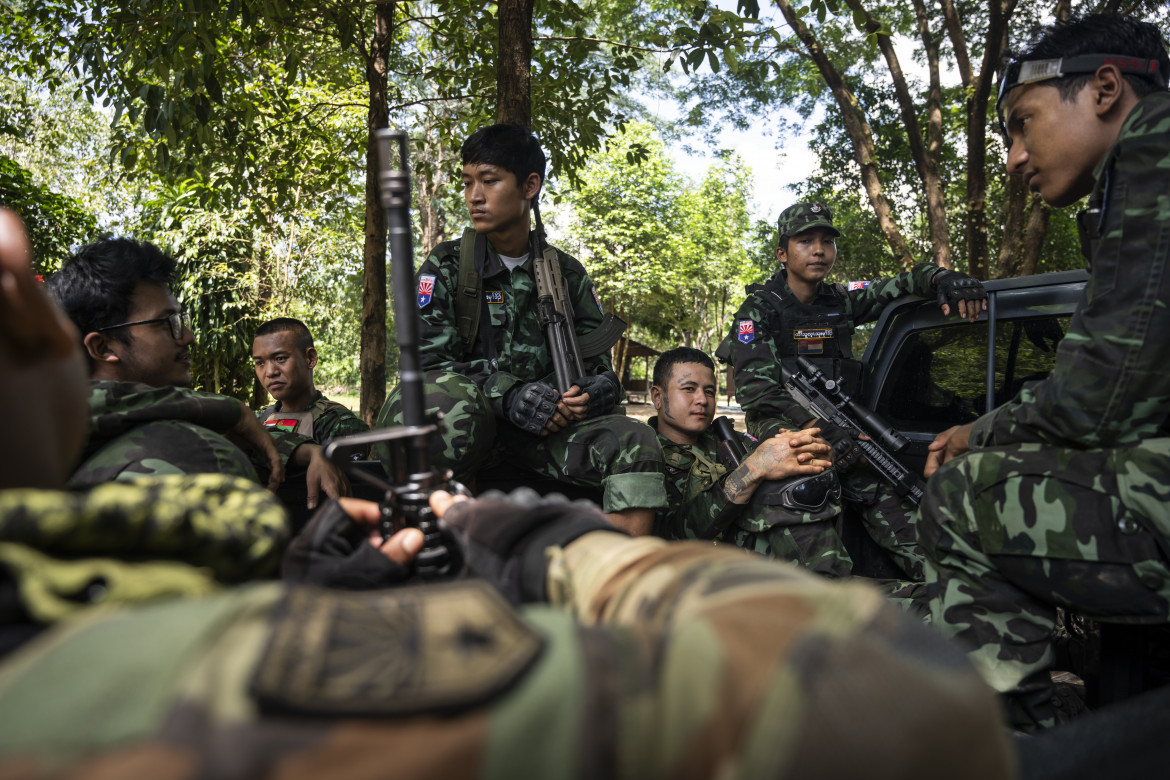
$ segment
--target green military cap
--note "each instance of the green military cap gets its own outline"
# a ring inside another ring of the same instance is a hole
[[[831,232],[835,237],[842,234],[833,226],[831,210],[825,205],[816,203],[800,202],[785,209],[778,218],[778,236],[780,241],[797,234],[816,228],[822,228]]]

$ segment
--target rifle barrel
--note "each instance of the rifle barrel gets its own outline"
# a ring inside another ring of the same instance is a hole
[[[406,133],[385,128],[375,131],[380,153],[379,181],[381,198],[386,215],[391,262],[391,274],[396,340],[399,350],[400,393],[403,405],[403,422],[406,426],[417,427],[425,425],[424,384],[418,348],[420,317],[415,298],[413,253],[410,208],[411,185],[408,164]],[[415,473],[428,471],[426,438],[420,437],[415,446],[410,470]],[[397,146],[400,168],[394,169],[392,160],[392,146]]]

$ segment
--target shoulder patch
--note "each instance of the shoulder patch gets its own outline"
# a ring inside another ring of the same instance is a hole
[[[417,297],[419,307],[423,308],[431,302],[433,295],[433,291],[436,275],[423,274],[419,276],[419,281]]]
[[[738,321],[737,328],[738,334],[737,338],[740,343],[747,344],[752,343],[756,337],[756,329],[754,321],[749,319],[742,319]]]
[[[600,313],[604,316],[605,313],[601,299],[594,285],[590,284],[590,290]]]
[[[848,291],[852,291],[865,289],[873,282],[866,280],[868,281],[852,281],[848,282],[847,289]]]
[[[399,716],[456,711],[491,701],[518,681],[542,652],[545,641],[484,581],[466,580],[457,582],[365,592],[334,590],[303,586],[290,589],[278,607],[271,637],[252,681],[251,692],[265,711],[312,716]]]

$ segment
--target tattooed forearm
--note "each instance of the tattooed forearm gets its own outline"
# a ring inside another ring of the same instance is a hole
[[[745,462],[725,477],[722,488],[725,496],[732,504],[746,504],[750,499],[758,484],[758,479],[754,478],[751,470]]]

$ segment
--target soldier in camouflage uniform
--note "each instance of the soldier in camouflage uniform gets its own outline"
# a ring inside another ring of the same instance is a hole
[[[609,778],[770,777],[976,778],[1013,776],[1014,758],[989,691],[956,650],[894,611],[868,587],[827,583],[781,564],[703,545],[626,538],[593,509],[552,503],[463,502],[436,493],[431,504],[466,551],[471,569],[490,578],[367,592],[264,583],[225,588],[226,583],[270,571],[283,529],[269,495],[247,482],[217,476],[154,477],[134,485],[108,485],[86,494],[17,488],[6,479],[29,446],[46,437],[68,408],[0,451],[0,641],[0,774],[8,778],[52,775],[138,777],[378,776],[419,778],[588,776]],[[418,529],[404,529],[386,541],[354,524],[376,527],[379,511],[375,504],[347,499],[329,504],[287,551],[284,572],[296,582],[369,587],[398,580],[423,541]],[[0,397],[57,374],[58,350],[32,349],[9,315],[10,298],[38,294],[28,269],[6,252],[8,225],[0,214]],[[365,553],[366,582],[347,581],[356,563]],[[369,552],[387,563],[376,577]]]
[[[972,647],[972,656],[993,686],[1004,693],[1013,722],[1026,728],[1053,723],[1051,696],[1052,637],[1057,606],[1096,618],[1126,622],[1164,622],[1170,619],[1170,526],[1166,509],[1170,491],[1170,307],[1170,93],[1166,92],[1170,61],[1157,27],[1125,16],[1089,16],[1045,29],[1006,68],[999,106],[1009,148],[1007,166],[1053,206],[1065,206],[1091,195],[1079,222],[1091,276],[1049,376],[973,423],[943,432],[932,445],[928,473],[950,460],[929,479],[919,528],[928,560],[935,624]]]
[[[369,427],[356,415],[343,405],[327,398],[315,387],[313,371],[319,359],[310,331],[301,320],[284,317],[263,323],[255,333],[252,350],[256,376],[276,402],[255,413],[266,427],[294,432],[306,436],[323,445],[338,437],[368,431]]]
[[[986,293],[977,281],[929,262],[920,262],[908,271],[891,278],[845,285],[824,283],[836,260],[836,238],[840,235],[826,206],[815,203],[798,203],[784,210],[779,217],[777,258],[781,269],[763,285],[748,286],[748,297],[736,313],[734,325],[715,355],[734,367],[736,398],[745,411],[748,433],[763,441],[780,429],[796,430],[816,424],[838,454],[836,465],[848,500],[859,509],[866,529],[875,542],[890,553],[909,580],[922,581],[922,558],[917,546],[913,524],[914,506],[900,499],[867,465],[854,465],[860,454],[848,431],[817,421],[796,402],[780,382],[780,364],[797,371],[796,357],[804,357],[819,367],[827,377],[843,381],[847,393],[857,393],[861,365],[853,359],[851,341],[855,326],[876,320],[887,305],[903,295],[937,296],[943,312],[973,319],[986,307]]]
[[[418,301],[421,312],[421,363],[426,372],[426,411],[443,413],[446,433],[431,449],[432,464],[453,470],[460,481],[472,482],[479,468],[493,462],[507,462],[547,477],[603,489],[603,509],[619,525],[637,534],[650,532],[654,510],[666,504],[661,455],[652,429],[614,412],[623,392],[606,355],[585,358],[586,377],[563,394],[553,388],[553,363],[537,313],[533,259],[543,232],[536,203],[544,177],[545,157],[531,133],[515,125],[497,125],[475,132],[462,147],[464,193],[477,233],[487,238],[474,269],[483,289],[478,315],[478,337],[466,344],[457,319],[462,247],[473,235],[435,247],[419,271]],[[577,334],[586,334],[601,325],[602,305],[582,264],[557,250]],[[402,423],[401,401],[397,390],[391,393],[378,419],[379,428]],[[537,232],[529,232],[530,212],[536,214]]]
[[[841,578],[851,576],[853,563],[841,536],[840,484],[828,461],[818,459],[814,452],[827,458],[828,444],[818,438],[802,448],[803,435],[820,433],[816,428],[805,429],[796,440],[783,430],[761,444],[749,435],[736,433],[748,454],[737,469],[730,468],[719,455],[721,440],[711,425],[715,408],[714,364],[702,351],[681,347],[662,354],[655,367],[651,396],[659,415],[648,422],[657,432],[667,466],[667,487],[671,505],[657,514],[654,534],[667,539],[720,539],[762,555],[796,563],[822,576]],[[924,584],[894,579],[873,579],[873,583],[895,603],[920,618],[928,621],[930,612]]]
[[[113,479],[128,480],[138,475],[220,472],[256,479],[256,474],[239,448],[251,451],[270,488],[276,489],[284,480],[287,464],[304,467],[307,507],[315,508],[321,490],[330,496],[347,495],[350,489],[344,475],[324,458],[320,447],[295,434],[269,435],[244,405],[233,399],[186,389],[191,383],[189,349],[195,338],[169,286],[176,262],[152,244],[122,238],[106,238],[80,249],[49,282],[49,289],[76,326],[91,375],[92,437],[85,451],[85,461],[74,476],[73,485],[92,485]]]
[[[816,428],[796,436],[776,435],[762,443],[737,433],[749,454],[737,468],[723,462],[718,453],[720,438],[711,426],[715,411],[714,364],[706,354],[694,348],[681,347],[662,353],[655,366],[650,398],[658,414],[648,422],[656,430],[666,463],[669,506],[656,514],[654,534],[666,539],[720,539],[769,557],[792,561],[826,577],[849,576],[852,564],[837,528],[840,518],[839,487],[831,471],[826,474],[817,506],[766,504],[755,500],[757,489],[776,481],[825,474],[829,445],[816,437]],[[805,491],[820,487],[811,482]]]

